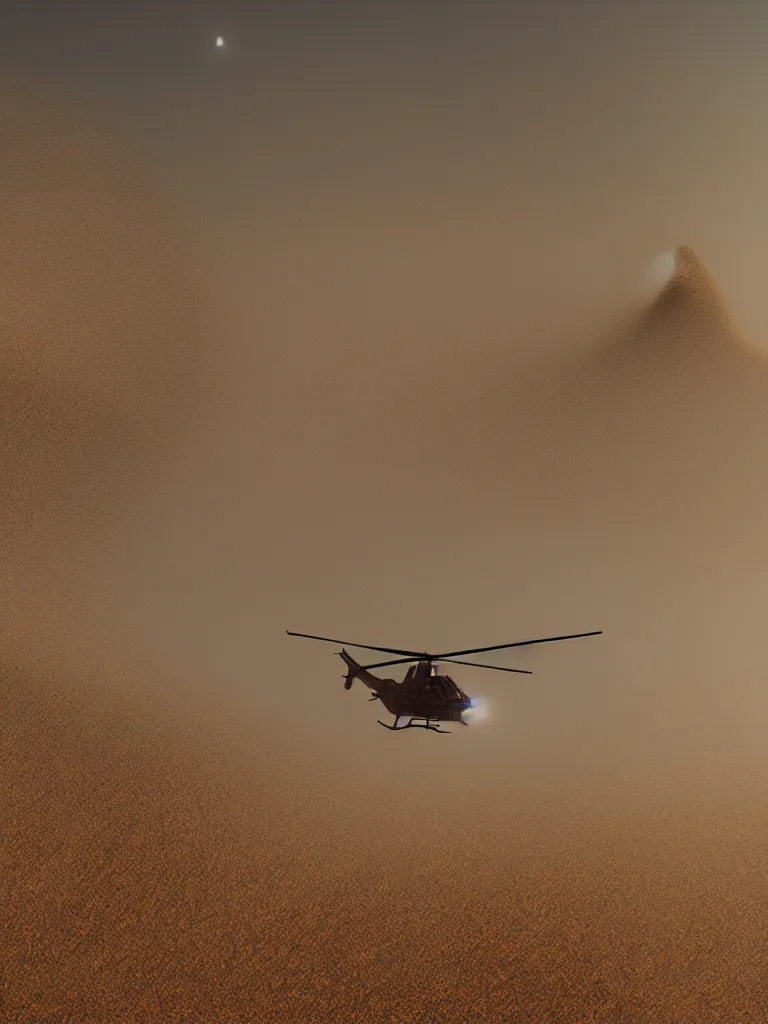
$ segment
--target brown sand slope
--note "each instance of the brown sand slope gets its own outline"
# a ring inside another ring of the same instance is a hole
[[[15,325],[4,324],[3,361],[7,373],[3,449],[6,582],[0,706],[0,937],[3,1020],[142,1021],[439,1022],[751,1022],[766,1018],[765,925],[766,907],[764,788],[758,763],[710,758],[698,787],[672,778],[665,790],[612,777],[612,762],[603,759],[568,782],[543,775],[535,786],[499,771],[490,792],[457,769],[442,779],[404,772],[395,754],[372,780],[342,778],[332,759],[310,760],[225,709],[192,682],[172,683],[156,669],[115,656],[89,623],[89,610],[102,599],[100,561],[124,537],[126,501],[151,466],[162,462],[156,424],[181,422],[164,389],[186,371],[168,337],[194,342],[208,337],[205,310],[193,310],[194,278],[165,238],[133,230],[158,222],[146,195],[128,217],[107,200],[131,191],[113,162],[103,174],[96,236],[114,260],[93,259],[94,224],[84,224],[72,195],[88,210],[101,156],[84,152],[56,117],[27,100],[8,114],[30,148],[16,179],[17,256],[5,278]],[[35,254],[74,275],[53,301],[23,261]],[[65,361],[58,347],[62,321],[75,325]],[[38,174],[40,140],[60,156]],[[31,224],[63,226],[31,244]],[[152,387],[125,366],[134,366],[151,366]],[[170,278],[157,280],[157,266],[170,267]],[[68,204],[54,201],[69,188]]]

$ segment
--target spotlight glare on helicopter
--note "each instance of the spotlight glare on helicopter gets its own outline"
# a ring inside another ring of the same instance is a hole
[[[471,702],[470,707],[466,708],[461,714],[461,721],[469,725],[477,725],[488,721],[488,705],[484,698],[475,697],[470,699]]]

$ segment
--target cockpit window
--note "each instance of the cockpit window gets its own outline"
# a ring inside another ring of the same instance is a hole
[[[447,677],[443,675],[437,675],[432,678],[432,685],[442,699],[448,700],[458,696],[458,690],[455,684]]]

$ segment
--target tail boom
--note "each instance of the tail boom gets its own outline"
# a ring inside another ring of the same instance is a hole
[[[358,663],[355,660],[346,650],[341,650],[340,656],[347,666],[347,672],[345,676],[345,689],[349,690],[356,678],[373,691],[380,689],[383,681],[374,676]]]

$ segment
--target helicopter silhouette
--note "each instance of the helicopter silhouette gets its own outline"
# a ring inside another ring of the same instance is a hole
[[[339,655],[346,664],[345,689],[349,690],[356,678],[372,691],[371,701],[380,700],[394,718],[394,725],[388,725],[378,719],[378,724],[392,731],[401,731],[407,728],[421,728],[448,735],[448,730],[439,729],[439,722],[453,722],[468,725],[482,717],[482,702],[477,698],[470,697],[446,674],[440,671],[439,663],[450,663],[520,674],[534,674],[529,670],[455,660],[461,657],[493,651],[600,635],[603,631],[597,631],[536,639],[445,653],[436,655],[392,648],[353,643],[309,634],[298,633],[287,630],[289,636],[306,638],[343,645]],[[346,646],[399,656],[395,659],[362,666],[345,650]],[[402,682],[373,675],[372,669],[411,664]]]

